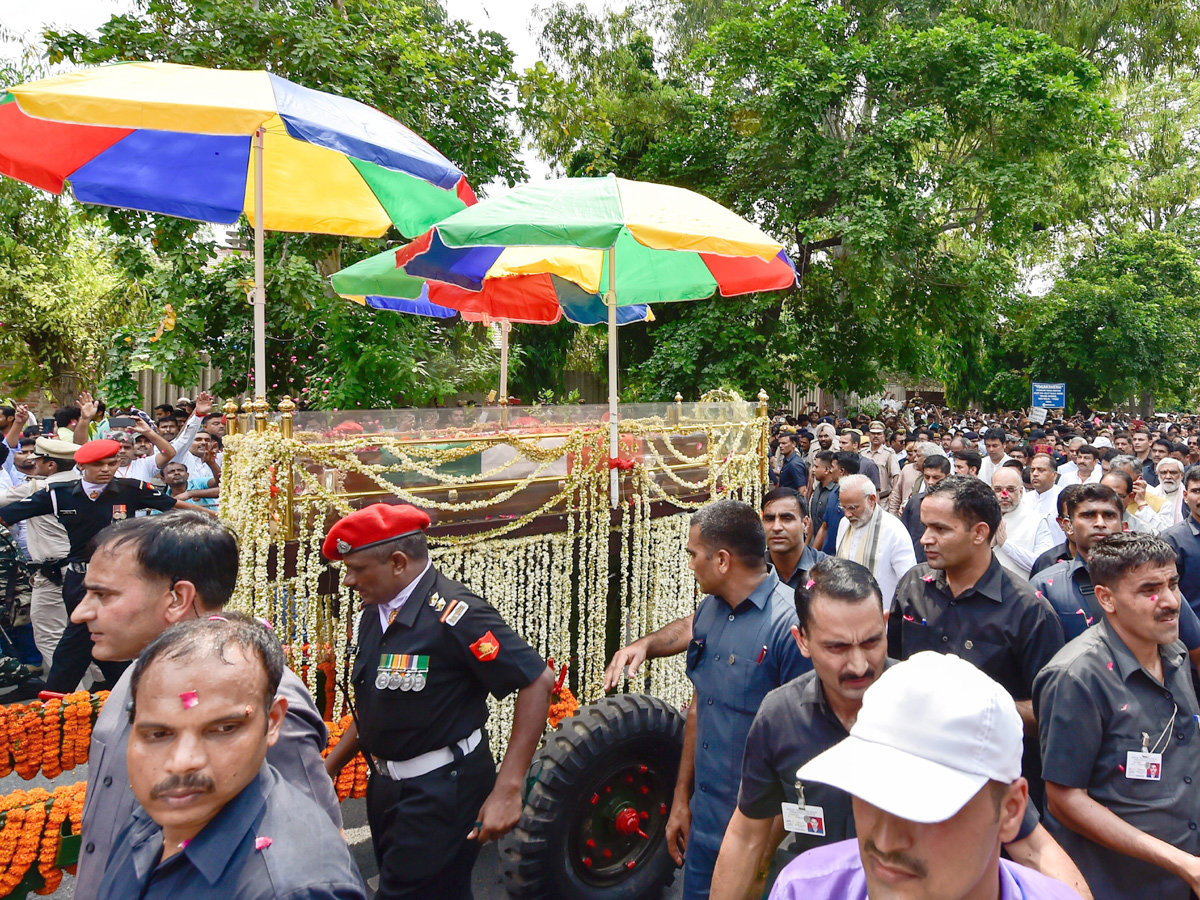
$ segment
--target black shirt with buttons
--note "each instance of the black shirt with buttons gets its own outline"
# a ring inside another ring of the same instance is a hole
[[[1161,682],[1143,668],[1106,618],[1070,642],[1055,656],[1036,679],[1033,701],[1039,727],[1045,781],[1069,788],[1085,789],[1091,798],[1134,827],[1193,855],[1200,853],[1200,723],[1200,709],[1192,682],[1187,652],[1181,641],[1159,648],[1164,677]],[[1186,900],[1193,895],[1185,881],[1165,870],[1101,846],[1067,828],[1047,812],[1045,825],[1082,871],[1097,900]],[[1145,745],[1161,754],[1161,780],[1128,778],[1129,752],[1140,753]]]
[[[991,564],[975,585],[954,597],[944,573],[922,562],[914,567],[899,581],[888,625],[889,656],[900,661],[926,650],[956,655],[968,661],[994,679],[1018,701],[1031,699],[1034,677],[1064,644],[1063,629],[1054,608],[1025,582],[1006,570],[992,553]]]
[[[404,760],[457,743],[487,724],[487,694],[501,698],[534,682],[546,668],[547,662],[507,625],[493,606],[430,566],[384,632],[375,606],[364,606],[360,621],[352,681],[355,691],[360,743],[366,752],[385,760]]]
[[[134,516],[138,511],[146,509],[165,511],[175,508],[177,501],[164,492],[144,482],[133,479],[113,478],[93,500],[85,493],[82,481],[65,482],[42,489],[19,501],[0,508],[0,519],[6,526],[40,515],[56,515],[66,531],[70,547],[69,560],[86,562],[88,545],[97,534],[115,521]]]

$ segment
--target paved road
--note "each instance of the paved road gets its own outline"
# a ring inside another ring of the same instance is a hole
[[[356,861],[365,880],[373,877],[377,872],[366,821],[365,800],[350,800],[343,804],[344,824]],[[495,842],[485,845],[473,872],[473,888],[475,900],[509,900],[504,889]],[[55,785],[87,779],[87,765],[63,773],[55,782],[39,776],[28,783],[15,774],[0,780],[0,793],[9,793],[18,789],[27,789],[40,786],[51,790]],[[59,890],[50,896],[56,900],[71,900],[74,879],[66,874]],[[678,874],[674,883],[664,896],[668,900],[677,900],[682,894],[682,877]]]

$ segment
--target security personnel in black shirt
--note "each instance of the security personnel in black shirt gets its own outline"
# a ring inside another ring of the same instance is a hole
[[[114,521],[123,519],[143,509],[170,510],[176,506],[176,500],[144,482],[115,477],[121,446],[116,440],[91,440],[76,451],[75,463],[83,472],[81,480],[50,485],[15,503],[0,508],[0,519],[6,526],[40,515],[55,515],[66,530],[70,548],[63,572],[63,598],[69,615],[84,597],[83,580],[87,567],[89,543],[98,533]],[[74,692],[92,660],[90,635],[86,626],[71,623],[66,629],[54,654],[52,668],[46,679],[47,690],[60,693]],[[114,684],[128,663],[97,662],[107,682]]]
[[[326,760],[332,777],[361,749],[371,768],[367,794],[368,821],[381,877],[376,900],[454,900],[469,896],[472,866],[483,842],[506,834],[520,819],[524,778],[545,725],[553,676],[545,661],[511,630],[493,607],[432,567],[424,532],[431,522],[427,514],[413,506],[375,503],[342,519],[328,533],[322,549],[328,558],[345,562],[344,584],[358,590],[363,603],[352,673],[355,721]],[[486,732],[487,694],[502,697],[519,690],[507,750],[497,775]]]

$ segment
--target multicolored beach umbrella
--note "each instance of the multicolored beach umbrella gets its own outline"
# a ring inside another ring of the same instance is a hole
[[[598,325],[607,321],[607,309],[602,298],[584,291],[572,282],[554,275],[520,275],[488,280],[480,291],[472,291],[452,284],[415,277],[396,265],[397,255],[407,251],[409,245],[399,250],[388,250],[341,270],[331,277],[332,286],[340,296],[371,308],[439,318],[451,318],[459,313],[468,321],[501,323],[501,396],[507,396],[507,361],[510,324],[554,324],[564,316],[577,324]],[[649,307],[631,306],[618,310],[618,325],[653,319]]]
[[[682,188],[610,177],[572,178],[523,185],[449,216],[397,258],[409,274],[430,277],[476,291],[491,279],[507,275],[551,274],[572,281],[586,291],[602,294],[608,311],[609,353],[610,457],[618,457],[616,328],[618,307],[636,304],[682,301],[790,288],[796,282],[795,270],[782,245],[750,222],[708,198]],[[617,504],[616,469],[612,475],[612,503]]]
[[[386,114],[353,100],[303,87],[264,71],[215,70],[167,63],[131,62],[92,68],[12,87],[0,97],[0,173],[58,194],[68,182],[80,202],[123,207],[229,225],[245,213],[256,229],[256,392],[265,392],[265,359],[258,319],[262,306],[261,237],[263,229],[370,237],[383,235],[393,224],[407,237],[421,234],[434,222],[476,201],[462,171],[416,134]]]

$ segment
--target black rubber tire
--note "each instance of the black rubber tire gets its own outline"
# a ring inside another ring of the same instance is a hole
[[[531,900],[658,900],[675,875],[676,867],[668,853],[661,824],[651,835],[652,845],[645,848],[636,868],[617,883],[594,885],[581,876],[569,858],[572,832],[580,816],[591,814],[596,788],[616,766],[651,766],[656,780],[674,785],[682,749],[685,718],[669,703],[651,696],[638,694],[609,697],[582,708],[546,736],[529,769],[536,777],[527,795],[520,822],[499,844],[504,884],[510,897]],[[669,817],[670,792],[664,798]]]

